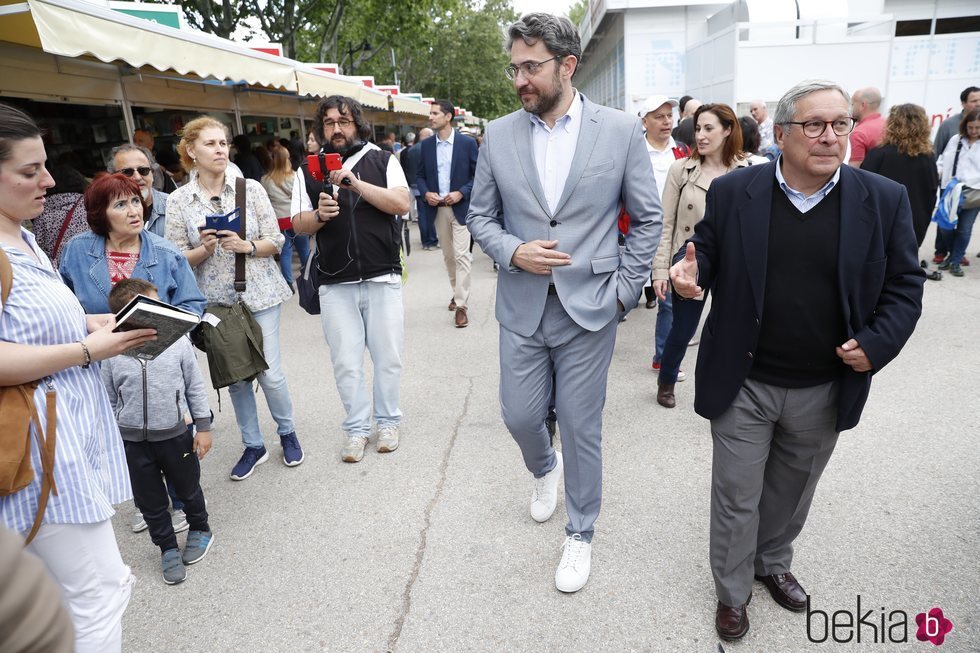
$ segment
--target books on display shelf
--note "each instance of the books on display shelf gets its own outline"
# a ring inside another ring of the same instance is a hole
[[[116,332],[137,329],[149,328],[157,330],[157,339],[124,352],[127,355],[146,360],[152,360],[192,330],[201,320],[196,314],[144,295],[138,295],[116,314]]]

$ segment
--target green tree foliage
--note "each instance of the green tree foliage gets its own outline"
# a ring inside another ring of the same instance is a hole
[[[166,4],[180,4],[191,27],[227,38],[250,33],[268,41],[282,43],[286,56],[302,61],[339,63],[346,74],[373,75],[379,85],[399,82],[404,90],[451,101],[487,119],[500,116],[519,107],[512,85],[502,73],[510,58],[503,50],[503,29],[517,18],[509,0],[412,0],[401,2],[380,0],[160,0]],[[366,43],[371,49],[358,47]]]
[[[577,26],[580,26],[588,11],[589,7],[589,0],[578,0],[568,9],[568,16],[573,23]]]

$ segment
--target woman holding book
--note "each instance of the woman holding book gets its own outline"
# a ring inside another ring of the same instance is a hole
[[[276,425],[286,466],[300,465],[304,458],[295,431],[291,398],[281,366],[279,332],[281,305],[292,293],[273,257],[281,250],[284,239],[268,196],[259,181],[246,180],[245,215],[235,219],[236,198],[235,177],[228,169],[228,134],[224,125],[211,117],[203,116],[186,123],[177,148],[183,165],[190,173],[189,181],[171,194],[168,200],[167,238],[177,245],[194,269],[200,287],[209,303],[229,306],[240,298],[262,330],[264,357],[269,368],[257,377]],[[231,472],[232,480],[243,480],[252,474],[255,467],[269,459],[258,421],[256,397],[250,382],[244,381],[228,386],[244,446],[243,455]],[[237,294],[234,285],[236,255],[245,255],[246,291]],[[229,229],[205,228],[210,216],[229,216],[235,226]],[[241,219],[245,220],[245,239],[240,238],[237,228]]]
[[[120,434],[95,361],[107,359],[155,338],[154,331],[145,329],[115,333],[112,316],[86,315],[23,223],[43,212],[46,193],[55,184],[45,166],[46,156],[40,129],[31,118],[16,108],[0,103],[0,248],[12,269],[13,282],[0,292],[0,387],[39,382],[32,396],[43,430],[47,430],[46,392],[55,391],[56,437],[54,472],[57,494],[51,493],[40,527],[27,549],[39,557],[62,589],[62,595],[72,615],[76,652],[121,652],[122,620],[135,578],[121,559],[110,520],[114,505],[131,497],[130,482]],[[32,444],[33,483],[18,491],[0,498],[0,523],[23,536],[31,530],[39,505],[42,466],[36,445]]]
[[[143,208],[139,186],[131,179],[119,173],[98,178],[85,190],[85,209],[91,231],[79,235],[70,241],[62,256],[59,269],[66,283],[74,291],[87,314],[109,313],[108,296],[113,286],[122,279],[142,278],[157,286],[160,300],[201,316],[207,303],[199,288],[190,265],[172,243],[144,229]]]

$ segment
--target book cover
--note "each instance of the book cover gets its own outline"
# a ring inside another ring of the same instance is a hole
[[[123,352],[127,355],[146,360],[152,360],[184,336],[200,322],[199,316],[156,299],[142,295],[138,295],[116,314],[116,325],[114,332],[145,328],[157,329],[157,340],[145,343],[139,347]]]

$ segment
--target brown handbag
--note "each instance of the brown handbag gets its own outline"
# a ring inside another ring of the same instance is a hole
[[[51,493],[58,494],[54,479],[54,471],[56,420],[56,393],[49,381],[45,380],[47,386],[46,399],[47,433],[43,432],[33,398],[34,392],[41,381],[34,381],[12,386],[0,386],[0,496],[8,496],[20,491],[32,484],[35,476],[30,453],[32,428],[38,443],[42,465],[42,482],[34,524],[25,541],[25,546],[31,542],[39,529]],[[0,248],[0,303],[6,305],[13,280],[13,270],[6,253]]]

